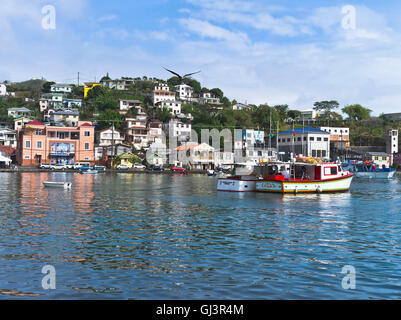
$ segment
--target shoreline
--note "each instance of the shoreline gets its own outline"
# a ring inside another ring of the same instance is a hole
[[[43,169],[28,167],[11,169],[5,168],[0,168],[0,172],[17,173],[30,173],[34,172],[39,173],[51,173],[55,172],[60,173],[80,173],[80,171],[71,169],[59,170],[55,170]],[[107,169],[104,171],[100,171],[97,173],[127,173],[150,174],[167,174],[184,175],[178,172],[173,172],[169,170],[161,171],[155,171],[136,169],[119,170],[115,169]],[[189,174],[202,174],[207,175],[207,170],[192,170],[187,172]]]

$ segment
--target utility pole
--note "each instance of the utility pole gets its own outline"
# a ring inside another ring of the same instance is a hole
[[[112,160],[114,163],[115,155],[115,150],[114,135],[114,130],[115,120],[113,120],[112,123]]]
[[[78,72],[77,85],[79,88],[80,78],[80,72]]]

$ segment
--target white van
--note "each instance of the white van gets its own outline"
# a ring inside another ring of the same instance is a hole
[[[90,162],[78,162],[74,164],[73,167],[75,169],[79,169],[83,167],[91,167],[91,166]]]

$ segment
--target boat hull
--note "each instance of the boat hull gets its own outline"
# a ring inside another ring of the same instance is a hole
[[[71,188],[72,184],[69,182],[64,183],[62,182],[49,182],[45,181],[43,183],[45,187],[60,188],[68,189]]]
[[[256,185],[256,181],[254,180],[246,180],[226,179],[219,179],[218,182],[217,189],[218,191],[229,192],[253,192],[257,189],[255,189]]]
[[[374,172],[356,172],[355,174],[356,178],[369,179],[391,179],[395,178],[396,174],[396,171],[382,172],[372,171]]]
[[[256,191],[260,192],[281,193],[320,193],[345,192],[349,190],[354,175],[350,175],[343,178],[341,178],[323,181],[288,181],[266,180],[261,181],[256,183]]]

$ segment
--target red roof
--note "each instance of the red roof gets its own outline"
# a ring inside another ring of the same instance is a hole
[[[37,120],[35,120],[30,122],[26,125],[37,125],[44,126],[44,124]]]
[[[83,123],[83,124],[79,126],[81,127],[92,127],[92,125],[88,123]]]

